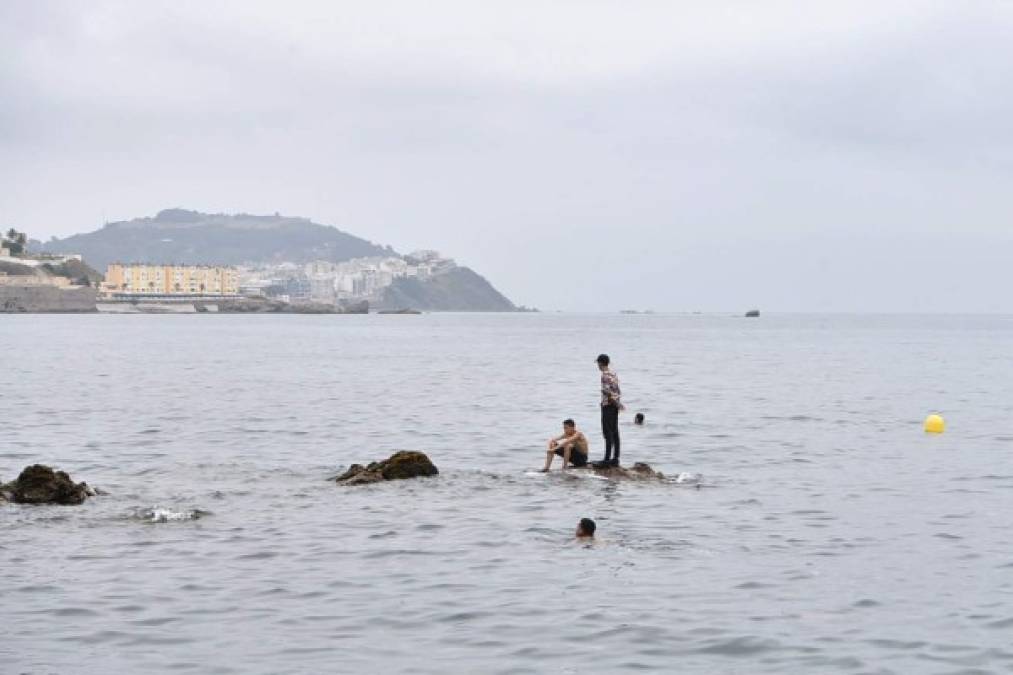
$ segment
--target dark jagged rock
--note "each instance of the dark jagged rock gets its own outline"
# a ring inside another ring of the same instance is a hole
[[[423,452],[401,451],[391,456],[388,460],[382,463],[382,475],[388,480],[437,475],[439,470]]]
[[[16,480],[3,486],[0,491],[9,501],[25,504],[48,504],[77,505],[83,503],[87,497],[93,496],[97,493],[85,483],[74,483],[66,472],[54,470],[47,466],[37,464],[25,468]]]
[[[338,484],[354,485],[378,482],[384,480],[380,472],[373,470],[369,470],[361,464],[352,464],[344,473],[338,476],[335,480]],[[368,466],[374,467],[375,463]]]
[[[380,462],[373,462],[366,466],[359,464],[353,464],[342,474],[336,478],[336,483],[344,485],[357,485],[425,476],[438,475],[438,469],[424,453],[412,451],[398,451],[389,458]]]
[[[612,466],[603,467],[599,466],[591,466],[595,474],[612,479],[655,480],[664,480],[665,476],[659,471],[654,470],[650,465],[642,462],[635,462],[632,467]]]

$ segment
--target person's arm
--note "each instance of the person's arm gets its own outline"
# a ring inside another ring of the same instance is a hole
[[[577,436],[566,437],[565,435],[556,440],[557,444],[556,447],[565,449],[566,448],[571,447],[575,440]]]

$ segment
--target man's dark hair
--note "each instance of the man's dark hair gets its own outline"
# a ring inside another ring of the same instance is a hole
[[[635,424],[639,424],[637,425],[643,424],[645,417],[644,419],[644,414],[640,412],[637,412],[634,419]]]
[[[588,536],[593,536],[596,530],[596,522],[589,518],[582,518],[579,523],[581,530]]]
[[[563,421],[563,426],[575,427],[575,423],[573,419],[568,418]]]
[[[604,354],[599,354],[596,360],[597,364],[608,366],[610,363],[610,359],[608,355],[603,353]]]

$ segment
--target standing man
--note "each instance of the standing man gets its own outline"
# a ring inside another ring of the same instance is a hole
[[[595,359],[601,373],[601,411],[602,429],[605,442],[605,455],[603,461],[596,466],[618,466],[620,455],[620,440],[618,424],[618,414],[624,407],[621,402],[621,394],[618,377],[610,368],[610,357],[605,354],[601,354]]]

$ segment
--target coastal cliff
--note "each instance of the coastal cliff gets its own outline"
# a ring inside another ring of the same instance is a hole
[[[514,304],[491,285],[486,279],[467,267],[456,267],[425,280],[409,278],[397,279],[386,291],[377,309],[392,310],[407,308],[429,311],[490,311],[505,312],[516,311]]]
[[[6,258],[0,261],[0,313],[72,313],[95,312],[97,292],[95,284],[100,277],[97,272],[78,260],[52,260],[29,258]]]

